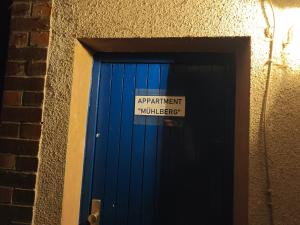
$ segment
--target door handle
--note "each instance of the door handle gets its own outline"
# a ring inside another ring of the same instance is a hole
[[[92,199],[91,209],[91,213],[88,217],[88,221],[90,224],[91,225],[100,225],[100,220],[101,204],[101,200],[99,199]]]

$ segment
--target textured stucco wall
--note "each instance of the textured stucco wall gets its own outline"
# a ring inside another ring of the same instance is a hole
[[[259,133],[260,115],[267,68],[265,65],[268,59],[269,41],[263,33],[267,25],[261,1],[257,0],[209,0],[205,1],[193,0],[109,0],[105,1],[93,0],[54,0],[51,24],[51,39],[48,57],[49,64],[47,74],[46,91],[43,120],[44,124],[40,156],[40,163],[38,179],[38,193],[35,216],[35,224],[60,224],[61,218],[64,179],[71,94],[75,38],[119,38],[142,37],[146,38],[157,37],[228,37],[247,36],[251,37],[251,95],[250,111],[249,198],[249,225],[269,225],[267,205],[265,196],[266,190],[266,179],[263,153]],[[276,225],[300,225],[300,219],[300,137],[300,67],[295,62],[292,66],[284,67],[277,65],[273,67],[270,89],[270,95],[267,113],[267,134],[270,164],[271,179],[274,201],[274,219]],[[300,4],[296,1],[274,1],[277,24],[275,36],[275,48],[274,55],[276,64],[281,64],[286,58],[281,52],[282,42],[286,37],[289,26],[285,20],[287,15],[300,15]],[[270,10],[267,5],[266,10],[267,16],[271,16]],[[295,53],[288,55],[295,57]],[[287,22],[292,23],[292,19]]]

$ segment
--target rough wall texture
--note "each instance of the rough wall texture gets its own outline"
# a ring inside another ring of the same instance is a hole
[[[268,208],[266,200],[266,178],[264,156],[259,133],[261,108],[266,78],[266,64],[269,52],[269,40],[265,36],[265,29],[268,23],[266,19],[271,17],[270,9],[267,4],[263,8],[263,2],[258,0],[213,0],[206,1],[190,0],[110,0],[104,1],[92,0],[88,1],[76,0],[54,0],[51,24],[51,35],[49,55],[49,67],[47,73],[45,108],[43,119],[44,123],[39,174],[37,206],[35,217],[35,223],[39,225],[48,224],[60,224],[65,163],[66,159],[68,117],[69,119],[74,44],[76,38],[119,38],[142,37],[146,38],[157,37],[228,37],[247,36],[251,37],[251,90],[250,119],[249,190],[249,225],[265,225],[269,224]],[[274,53],[275,63],[272,74],[270,88],[270,94],[267,112],[267,135],[270,165],[270,174],[273,194],[274,220],[276,225],[300,225],[300,220],[300,188],[300,139],[300,71],[296,64],[281,66],[287,61],[282,49],[282,41],[285,40],[289,25],[283,20],[285,13],[293,12],[293,16],[300,13],[300,4],[296,1],[274,1],[275,12],[278,23],[275,35],[275,49]]]
[[[49,32],[49,26],[51,7],[51,2],[47,0],[16,0],[11,2],[11,20],[8,57],[5,76],[4,75],[3,95],[1,111],[0,136],[0,224],[31,224],[35,194],[35,187],[36,173],[38,165],[38,153],[41,130],[42,103],[43,99],[44,79],[46,72],[46,60]]]

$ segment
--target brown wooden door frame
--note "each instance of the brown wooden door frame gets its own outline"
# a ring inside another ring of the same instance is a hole
[[[234,225],[248,225],[248,188],[249,174],[248,170],[249,160],[249,144],[250,88],[250,37],[227,38],[150,38],[112,39],[80,39],[79,41],[90,50],[93,52],[103,52],[150,53],[167,52],[169,53],[180,52],[184,53],[189,52],[198,52],[231,53],[235,54],[236,87],[235,94],[235,131],[234,176],[234,203],[233,214]]]

